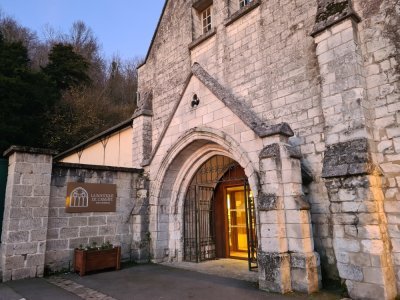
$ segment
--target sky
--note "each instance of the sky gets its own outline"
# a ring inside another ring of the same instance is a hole
[[[58,31],[67,33],[74,21],[81,20],[92,29],[99,42],[102,46],[102,51],[106,58],[111,58],[114,54],[118,54],[121,58],[126,59],[145,56],[149,46],[164,4],[164,0],[147,0],[143,1],[135,0],[0,0],[0,9],[4,15],[13,17],[21,25],[29,28],[37,33],[39,37],[43,37],[44,26],[49,25]]]

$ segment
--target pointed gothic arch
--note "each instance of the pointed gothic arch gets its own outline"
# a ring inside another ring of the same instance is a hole
[[[160,166],[151,186],[150,203],[154,212],[157,217],[151,220],[152,236],[155,261],[174,260],[181,260],[183,247],[181,238],[182,234],[182,218],[184,199],[185,195],[191,180],[201,165],[211,157],[217,155],[226,156],[236,161],[243,169],[248,179],[249,185],[255,196],[256,203],[259,189],[259,180],[257,167],[242,148],[240,144],[231,137],[225,133],[216,129],[203,127],[198,127],[190,130],[184,135],[167,151],[165,156],[161,161]]]

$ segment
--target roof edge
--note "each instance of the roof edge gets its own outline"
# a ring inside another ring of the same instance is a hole
[[[33,154],[46,155],[50,155],[52,156],[58,153],[57,151],[50,149],[38,148],[26,146],[11,145],[6,151],[4,151],[3,155],[4,157],[8,157],[12,155],[12,154],[16,152]]]
[[[123,129],[123,128],[127,128],[128,126],[132,126],[132,123],[133,117],[130,118],[102,132],[92,137],[73,147],[59,154],[54,157],[55,160],[60,160],[81,149],[83,149],[90,145],[92,145],[103,137],[109,135],[110,135]]]
[[[165,2],[161,13],[155,30],[149,46],[146,56],[143,62],[137,66],[137,69],[141,68],[142,66],[146,64],[150,54],[152,48],[157,34],[158,30],[160,26],[161,21],[164,15],[169,0],[165,0]]]

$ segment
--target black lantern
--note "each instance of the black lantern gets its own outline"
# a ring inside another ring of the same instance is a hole
[[[200,103],[200,99],[198,98],[197,94],[194,94],[191,102],[191,106],[192,108],[196,108],[199,104]]]

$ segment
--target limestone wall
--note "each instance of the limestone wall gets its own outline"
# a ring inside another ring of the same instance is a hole
[[[168,1],[165,13],[166,17],[162,20],[149,56],[145,65],[139,69],[139,89],[142,91],[153,90],[153,146],[157,143],[162,128],[166,123],[173,106],[183,92],[183,85],[190,71],[191,64],[197,62],[217,80],[241,101],[246,103],[266,124],[276,124],[284,121],[289,123],[296,135],[289,141],[300,148],[304,157],[303,163],[313,171],[314,181],[307,187],[308,199],[312,204],[311,208],[314,227],[315,245],[321,255],[324,268],[329,277],[338,278],[332,244],[332,226],[329,216],[329,202],[325,187],[320,177],[322,166],[322,156],[325,149],[324,132],[324,121],[320,99],[320,82],[314,41],[310,34],[314,25],[317,8],[317,1],[274,1],[253,1],[256,5],[237,18],[238,7],[228,7],[228,1],[213,1],[215,35],[189,48],[190,43],[196,42],[196,37],[186,31],[191,29],[194,16],[186,1]],[[171,17],[172,13],[180,18]]]
[[[384,208],[386,213],[388,232],[393,250],[393,261],[396,265],[397,287],[400,291],[400,221],[399,217],[400,211],[400,30],[400,1],[371,1],[354,1],[354,5],[362,20],[359,26],[361,48],[363,52],[367,94],[373,127],[372,134],[375,144],[374,152],[376,161],[380,166],[383,176],[382,186],[383,190]]]
[[[135,204],[136,194],[136,182],[140,170],[131,169],[99,167],[58,163],[54,165],[52,172],[49,209],[45,266],[51,271],[57,271],[71,268],[73,260],[73,249],[81,245],[86,246],[95,242],[99,245],[108,241],[116,245],[121,245],[122,260],[127,260],[131,258],[131,252],[133,231],[131,214]],[[117,207],[116,212],[104,213],[65,213],[65,201],[68,182],[105,183],[117,185]]]
[[[227,97],[233,97],[242,103],[267,125],[287,122],[296,134],[288,141],[301,151],[303,165],[311,170],[313,181],[302,186],[310,205],[315,248],[320,253],[323,277],[345,281],[351,295],[357,298],[378,296],[389,299],[396,294],[395,280],[399,288],[400,266],[399,204],[400,142],[400,87],[399,83],[400,41],[399,29],[400,2],[395,0],[329,0],[271,1],[255,0],[243,8],[232,5],[232,1],[212,0],[213,30],[199,37],[196,7],[203,1],[168,1],[146,63],[139,70],[139,89],[143,92],[153,92],[153,118],[152,143],[155,156],[149,168],[151,174],[156,173],[164,158],[169,156],[167,150],[188,131],[198,126],[208,126],[233,136],[237,133],[224,123],[223,105],[220,112],[201,101],[194,114],[186,111],[181,118],[175,118],[165,135],[161,134],[177,101],[190,103],[191,95],[195,93],[207,100],[209,88],[186,81],[192,64],[197,63],[230,93]],[[256,162],[254,150],[246,147],[247,141],[236,138],[252,161]],[[362,256],[365,261],[356,260]]]
[[[1,240],[1,261],[2,279],[3,281],[19,279],[29,277],[43,276],[46,244],[46,237],[48,218],[48,211],[52,162],[51,151],[42,151],[44,150],[25,147],[12,147],[6,153],[9,158],[8,177],[7,181],[3,225]]]

